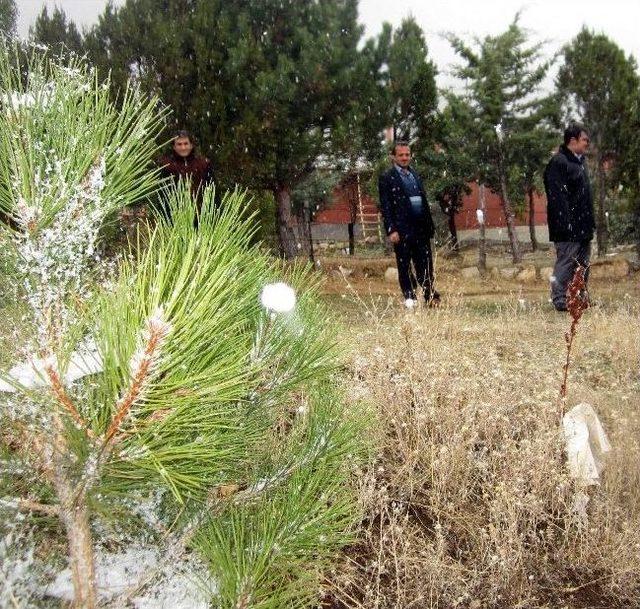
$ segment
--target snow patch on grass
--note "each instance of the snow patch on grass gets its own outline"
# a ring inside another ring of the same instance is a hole
[[[147,588],[131,597],[130,602],[137,609],[208,609],[211,596],[215,593],[215,585],[206,572],[205,568],[194,558],[190,558],[177,565],[171,565],[154,579],[154,583]],[[162,555],[158,548],[131,545],[120,552],[107,552],[99,549],[96,556],[96,569],[97,591],[99,599],[103,601],[113,600],[137,587],[148,578],[152,578],[161,565]],[[73,589],[70,568],[60,572],[52,583],[43,591],[46,596],[68,601],[73,600]]]

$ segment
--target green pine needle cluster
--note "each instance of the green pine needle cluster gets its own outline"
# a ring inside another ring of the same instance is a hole
[[[3,424],[10,432],[12,458],[39,484],[28,484],[28,500],[33,509],[59,516],[66,530],[75,591],[92,607],[92,584],[73,575],[94,570],[78,563],[94,554],[86,543],[109,543],[108,531],[135,531],[139,510],[154,510],[152,536],[176,561],[197,551],[211,567],[219,607],[267,607],[300,606],[318,595],[329,556],[352,537],[350,531],[358,513],[351,482],[355,465],[365,456],[364,417],[344,413],[335,390],[339,347],[326,310],[318,303],[316,279],[308,266],[284,266],[255,244],[256,226],[246,194],[237,190],[216,198],[213,186],[204,190],[198,212],[189,184],[163,185],[150,165],[162,119],[155,102],[130,91],[114,105],[95,74],[80,63],[67,64],[34,56],[24,79],[9,63],[3,65],[0,208],[9,220],[2,230],[18,254],[18,272],[28,270],[27,300],[36,314],[28,318],[36,341],[18,347],[43,361],[40,383],[30,389],[12,381],[27,409],[0,394]],[[78,230],[86,230],[87,244],[114,211],[154,192],[164,212],[151,220],[147,238],[101,282],[95,282],[96,257],[56,255],[71,243],[79,249]],[[264,287],[282,281],[295,291],[296,305],[286,313],[262,301]],[[101,368],[68,383],[68,374],[83,349],[93,350]],[[121,520],[105,528],[96,524],[110,516]],[[79,543],[74,517],[85,530]],[[145,503],[152,496],[163,498],[155,507]],[[99,181],[85,187],[98,168]],[[27,486],[12,483],[17,494]]]

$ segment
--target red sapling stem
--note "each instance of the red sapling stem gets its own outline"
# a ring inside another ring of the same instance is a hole
[[[573,342],[576,332],[578,323],[584,312],[589,306],[587,297],[585,279],[586,267],[578,265],[571,281],[568,286],[567,293],[567,308],[572,319],[570,329],[565,333],[566,351],[566,358],[563,370],[563,379],[560,391],[561,405],[561,417],[564,416],[566,402],[568,373],[570,362],[570,358]]]

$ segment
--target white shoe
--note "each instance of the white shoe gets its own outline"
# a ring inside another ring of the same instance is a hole
[[[410,310],[415,308],[417,305],[417,300],[409,298],[407,298],[404,303],[405,307]]]

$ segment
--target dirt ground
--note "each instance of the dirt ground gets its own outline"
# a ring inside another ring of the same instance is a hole
[[[555,313],[549,302],[549,282],[539,279],[529,284],[490,275],[485,278],[467,279],[461,276],[458,266],[454,266],[449,260],[436,265],[436,286],[442,297],[442,307],[491,308],[507,306],[548,309],[550,313]],[[395,266],[392,259],[382,259],[361,262],[359,267],[349,260],[325,264],[325,278],[322,291],[325,297],[340,310],[354,310],[364,305],[387,308],[401,308],[403,302],[397,282],[384,280],[384,270],[390,266]],[[625,277],[591,279],[589,283],[590,295],[594,305],[611,311],[622,307],[626,309],[640,307],[640,272],[633,272]],[[547,265],[551,267],[552,261],[549,257]],[[348,272],[341,272],[339,266]]]

